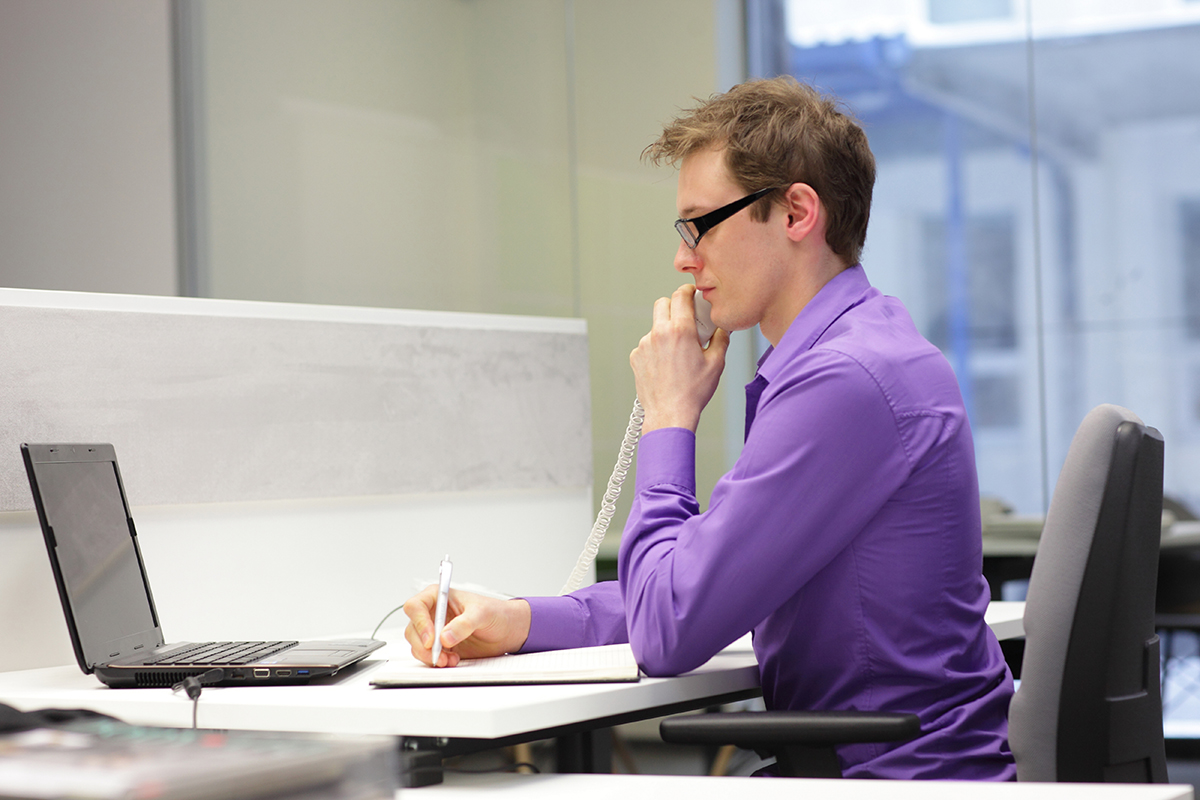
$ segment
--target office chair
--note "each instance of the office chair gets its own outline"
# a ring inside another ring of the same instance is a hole
[[[1009,735],[1020,781],[1166,782],[1166,772],[1159,673],[1159,642],[1153,626],[1162,505],[1163,437],[1126,409],[1102,404],[1087,414],[1073,439],[1054,492],[1032,572],[1024,616],[1026,643],[1020,686],[1010,706]],[[659,727],[664,740],[678,743],[731,744],[776,754],[780,775],[819,777],[840,775],[835,746],[864,741],[905,741],[919,733],[915,715],[838,712],[767,711],[675,717],[664,720]]]

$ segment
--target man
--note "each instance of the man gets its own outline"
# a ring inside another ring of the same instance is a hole
[[[595,585],[564,597],[498,601],[462,594],[453,599],[438,666],[453,666],[462,657],[629,641],[648,675],[675,675],[696,667],[752,629],[766,706],[783,709],[858,709],[917,713],[923,733],[910,743],[843,745],[838,752],[846,777],[1010,779],[1016,774],[1006,740],[1006,716],[1013,685],[996,641],[982,618],[990,595],[981,574],[979,500],[971,435],[955,377],[941,353],[921,337],[901,304],[872,288],[858,262],[865,237],[875,170],[864,132],[832,102],[788,77],[744,84],[680,116],[646,151],[651,161],[680,164],[677,195],[681,241],[674,265],[696,282],[655,303],[652,328],[630,356],[645,416],[633,504],[618,556],[619,581]],[[695,501],[694,432],[722,372],[729,332],[758,325],[771,346],[747,391],[746,444],[736,464],[718,483],[703,514]],[[432,592],[410,599],[408,637],[417,658],[430,662]],[[710,301],[718,331],[706,351],[697,345],[693,320],[694,290]]]

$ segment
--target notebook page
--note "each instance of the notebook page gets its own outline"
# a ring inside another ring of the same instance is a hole
[[[631,649],[627,643],[595,647],[568,649],[461,661],[457,667],[436,669],[414,661],[390,661],[370,681],[375,686],[397,686],[588,682],[625,681],[638,681],[639,671]]]

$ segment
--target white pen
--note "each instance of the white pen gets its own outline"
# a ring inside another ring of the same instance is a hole
[[[432,665],[436,667],[442,651],[441,637],[445,623],[452,568],[448,553],[441,562],[439,570],[439,585],[435,617],[435,635],[432,650]]]

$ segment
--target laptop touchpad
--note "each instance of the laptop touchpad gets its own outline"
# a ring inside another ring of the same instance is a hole
[[[293,664],[324,664],[335,665],[351,655],[353,651],[343,649],[321,648],[314,648],[310,647],[305,649],[295,648],[281,653],[276,657],[262,663]]]

